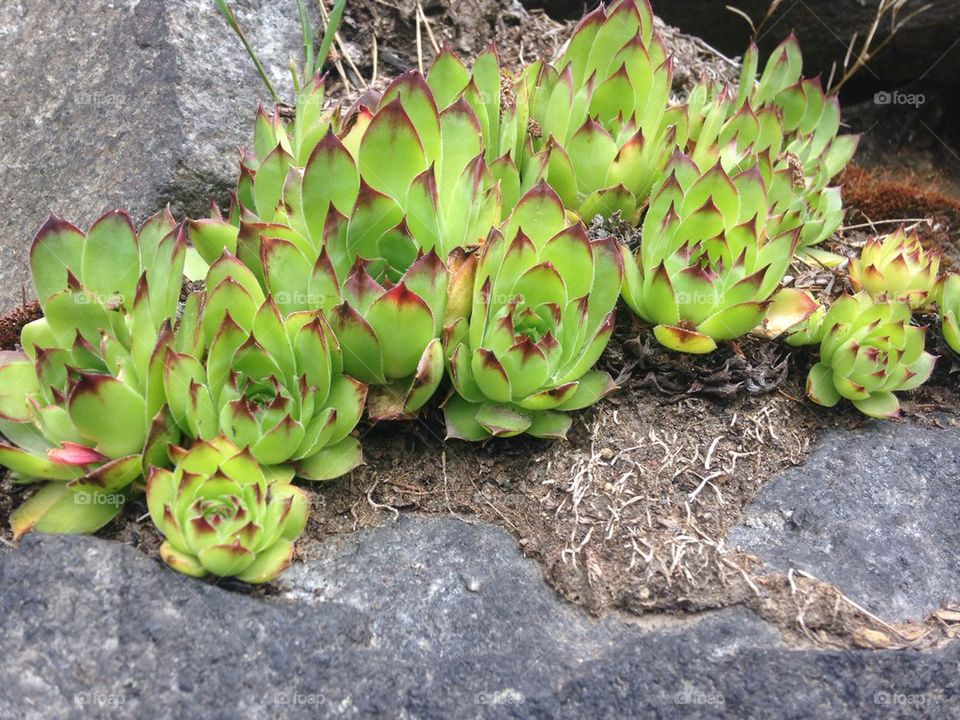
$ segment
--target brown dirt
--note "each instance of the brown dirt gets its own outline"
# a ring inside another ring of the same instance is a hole
[[[506,67],[515,69],[542,56],[552,56],[566,39],[571,23],[557,23],[541,11],[530,11],[527,17],[516,10],[516,5],[508,0],[472,0],[461,2],[450,0],[435,0],[419,3],[412,0],[400,0],[388,3],[383,0],[356,0],[348,3],[340,33],[349,59],[360,75],[337,50],[345,72],[353,87],[364,87],[373,77],[374,37],[377,49],[377,76],[382,83],[422,62],[427,69],[435,54],[434,40],[441,48],[446,42],[465,60],[478,55],[492,39],[496,42],[502,62]],[[417,12],[418,4],[422,6],[426,22]],[[341,78],[337,69],[331,77]],[[418,25],[420,37],[419,50],[417,41]]]
[[[431,0],[421,3],[426,21],[418,15],[416,1],[355,0],[347,5],[341,30],[345,54],[338,47],[332,59],[337,59],[351,87],[345,88],[339,68],[331,72],[330,90],[333,97],[352,96],[369,85],[380,90],[396,75],[419,65],[428,68],[435,55],[435,47],[447,43],[467,62],[494,40],[504,67],[513,71],[540,57],[554,59],[567,39],[576,22],[558,22],[537,8],[521,13],[513,0]],[[674,92],[681,97],[700,79],[730,84],[736,81],[739,72],[738,63],[723,56],[699,38],[686,35],[656,18],[656,27],[674,56]],[[374,76],[374,36],[376,40],[377,72]],[[418,23],[420,35],[419,50],[417,39]]]

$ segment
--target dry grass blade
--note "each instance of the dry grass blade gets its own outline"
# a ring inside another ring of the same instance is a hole
[[[836,84],[832,83],[834,73],[832,70],[828,85],[830,94],[835,94],[855,75],[861,70],[868,67],[868,61],[872,59],[890,43],[901,29],[914,18],[931,8],[933,4],[927,4],[919,7],[900,19],[899,14],[906,4],[907,0],[880,0],[875,16],[859,50],[856,54],[853,63],[850,62],[859,33],[853,33],[843,65],[844,73]],[[885,18],[890,18],[890,30],[886,37],[875,46],[874,42],[878,31]]]
[[[421,15],[418,11],[416,14],[416,43],[418,66],[420,73],[423,74],[424,70],[422,45],[421,22]],[[419,10],[419,4],[417,6]]]
[[[733,13],[744,19],[748,24],[751,30],[751,35],[755,37],[757,31],[752,19],[745,11],[730,5],[726,5],[725,7],[728,11]]]
[[[417,11],[424,24],[430,42],[434,50],[435,54],[439,54],[440,50],[440,47],[435,37],[429,20],[426,15],[420,2],[417,2]]]

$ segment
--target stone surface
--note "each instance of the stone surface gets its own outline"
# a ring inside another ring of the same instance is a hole
[[[816,445],[806,463],[765,484],[747,510],[742,524],[731,531],[727,543],[758,555],[780,570],[797,567],[836,585],[850,597],[887,620],[921,619],[947,601],[960,601],[960,498],[956,492],[960,469],[960,431],[929,429],[906,423],[876,422],[860,430],[830,432]]]
[[[30,287],[26,253],[33,235],[51,210],[84,227],[106,210],[125,206],[139,221],[172,201],[175,213],[205,215],[208,195],[221,194],[235,182],[237,144],[247,144],[257,103],[268,100],[267,93],[236,37],[229,31],[210,0],[64,0],[5,0],[0,8],[0,184],[0,313],[19,303],[22,286]],[[277,85],[288,76],[286,64],[298,51],[300,39],[294,6],[286,0],[239,0],[230,2]]]
[[[557,598],[541,580],[539,567],[519,554],[511,537],[499,529],[452,520],[404,517],[394,525],[345,537],[336,545],[306,548],[309,561],[286,574],[282,596],[260,600],[176,575],[129,547],[89,538],[29,536],[19,549],[0,555],[0,718],[153,717],[349,717],[466,718],[785,717],[792,718],[953,717],[960,713],[960,645],[932,652],[827,652],[784,648],[774,631],[744,610],[726,611],[688,619],[632,620],[591,618]]]

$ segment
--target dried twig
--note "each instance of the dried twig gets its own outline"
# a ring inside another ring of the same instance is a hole
[[[424,11],[421,3],[417,1],[417,11],[425,26],[428,37],[434,50],[435,54],[439,54],[440,50],[440,47],[433,33],[431,25]]]
[[[836,63],[832,69],[827,85],[830,94],[836,94],[857,72],[866,67],[868,62],[891,42],[896,34],[901,29],[914,18],[931,8],[932,4],[924,5],[914,10],[901,19],[897,19],[899,13],[909,0],[879,0],[878,8],[873,21],[851,65],[850,61],[857,41],[858,33],[854,33],[849,44],[848,51],[843,63],[844,74],[837,83],[833,85],[833,80],[836,70]],[[885,17],[890,17],[890,29],[888,34],[884,39],[874,46],[877,33]]]
[[[421,16],[419,12],[416,15],[416,44],[419,73],[423,74],[424,70],[422,42],[421,25]]]

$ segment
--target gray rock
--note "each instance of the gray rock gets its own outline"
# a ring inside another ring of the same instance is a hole
[[[769,627],[742,609],[683,619],[627,620],[614,616],[598,620],[561,601],[542,581],[539,567],[520,556],[511,537],[499,529],[452,520],[404,517],[396,524],[305,549],[308,561],[285,574],[282,598],[258,599],[178,576],[129,547],[89,538],[29,536],[18,550],[0,556],[0,718],[129,717],[133,718],[338,717],[475,718],[774,717],[801,718],[952,717],[960,713],[960,645],[929,652],[825,652],[787,649]],[[465,588],[461,573],[479,582],[478,593]]]
[[[270,99],[239,42],[222,21],[211,0],[142,0],[133,3],[108,0],[7,0],[0,4],[0,133],[0,293],[0,313],[19,303],[22,286],[30,287],[26,253],[33,235],[51,210],[84,227],[105,211],[125,206],[139,222],[171,201],[176,214],[206,215],[209,194],[220,195],[235,182],[238,144],[247,144],[257,103]],[[286,0],[236,0],[231,3],[277,85],[283,86],[288,59],[297,55],[300,40],[294,5]]]
[[[855,431],[832,431],[818,442],[806,463],[766,483],[748,509],[740,526],[731,531],[727,544],[740,546],[783,571],[794,566],[836,585],[848,596],[888,620],[921,619],[945,602],[960,600],[960,498],[957,493],[957,481],[960,476],[960,431],[927,429],[908,423],[877,422]]]

